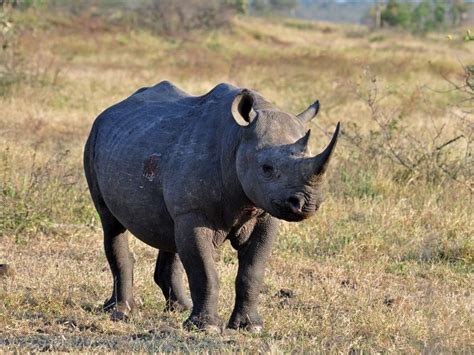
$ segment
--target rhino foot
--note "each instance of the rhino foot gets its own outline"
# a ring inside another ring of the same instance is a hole
[[[192,315],[183,323],[183,327],[188,331],[193,330],[197,330],[204,331],[207,333],[216,334],[220,334],[222,331],[222,321],[218,317],[206,315]]]
[[[134,301],[128,301],[116,303],[115,300],[110,299],[104,303],[103,310],[107,312],[112,311],[110,318],[113,321],[128,321],[132,315],[136,313],[136,306]]]
[[[263,329],[263,323],[260,316],[257,314],[252,315],[244,314],[233,314],[228,324],[228,328],[233,329],[243,329],[251,333],[260,333]]]
[[[184,312],[192,309],[192,303],[189,299],[184,301],[167,301],[164,310],[166,312]]]
[[[117,322],[121,321],[126,322],[128,322],[130,318],[126,313],[116,310],[114,310],[111,315],[110,318],[110,320]]]

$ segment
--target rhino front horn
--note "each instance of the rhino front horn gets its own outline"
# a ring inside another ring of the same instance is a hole
[[[312,158],[313,166],[313,173],[316,175],[320,175],[324,174],[327,169],[330,160],[338,139],[340,128],[340,122],[338,122],[336,129],[329,144],[322,153],[319,154]]]

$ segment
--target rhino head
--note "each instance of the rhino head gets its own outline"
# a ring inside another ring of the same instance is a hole
[[[236,156],[236,167],[238,179],[247,197],[257,206],[277,218],[289,221],[300,221],[314,215],[322,202],[322,181],[338,139],[340,124],[338,123],[329,145],[319,154],[312,156],[308,146],[311,131],[305,129],[304,125],[317,115],[319,108],[318,100],[305,111],[296,116],[280,111],[268,105],[258,105],[260,98],[248,90],[243,89],[234,100],[232,106],[232,115],[235,121],[241,127],[242,137]]]

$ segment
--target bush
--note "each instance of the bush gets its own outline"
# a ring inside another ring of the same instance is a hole
[[[355,90],[359,99],[366,103],[374,127],[368,131],[364,131],[355,123],[345,129],[344,134],[349,142],[357,148],[353,153],[358,157],[376,164],[392,167],[394,179],[403,184],[418,180],[428,183],[437,184],[442,184],[447,181],[455,181],[473,193],[472,179],[474,175],[473,154],[474,132],[473,111],[472,102],[474,98],[473,83],[474,71],[473,67],[466,67],[464,83],[449,82],[453,89],[448,91],[457,98],[453,101],[445,114],[449,116],[451,129],[449,133],[445,132],[446,125],[432,120],[430,125],[422,132],[418,132],[411,125],[417,118],[411,116],[410,108],[399,105],[395,110],[382,103],[394,94],[402,95],[392,89],[381,89],[377,79],[370,71],[366,72],[366,80],[357,84]],[[418,92],[410,93],[409,97],[424,96],[426,88],[417,88]],[[436,116],[433,109],[429,103],[423,110],[429,115]],[[447,93],[440,91],[439,96]],[[419,105],[419,100],[413,100]]]
[[[228,23],[231,17],[238,9],[242,10],[242,1],[228,1],[224,2],[216,0],[153,0],[149,6],[143,6],[139,11],[143,16],[142,18],[146,23],[150,27],[157,32],[171,35],[190,31],[201,28],[207,28],[218,27]]]
[[[382,12],[381,16],[383,23],[392,26],[400,26],[406,29],[410,25],[411,19],[411,10],[409,5],[404,3],[400,3],[396,0],[389,0],[389,1],[386,7]]]
[[[69,151],[64,151],[52,156],[46,161],[38,162],[35,154],[26,156],[12,151],[7,147],[0,152],[0,203],[2,207],[0,213],[0,235],[25,235],[40,232],[53,232],[58,225],[87,225],[94,224],[96,215],[90,203],[89,197],[84,185],[82,170],[68,164]],[[26,168],[17,163],[23,161],[28,158],[30,166]]]
[[[445,6],[442,1],[436,0],[424,0],[415,7],[413,12],[411,24],[412,28],[414,32],[422,33],[430,31],[442,29],[445,23],[445,16],[446,10]]]

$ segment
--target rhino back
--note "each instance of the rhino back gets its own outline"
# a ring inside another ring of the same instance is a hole
[[[196,97],[188,95],[166,81],[151,88],[140,90],[130,97],[107,110],[98,117],[94,126],[96,137],[93,164],[100,192],[107,206],[117,219],[134,234],[147,243],[163,249],[174,250],[173,229],[173,217],[191,210],[210,208],[220,209],[215,205],[220,201],[222,182],[220,176],[220,143],[225,125],[231,124],[227,113],[237,89],[229,85],[221,84],[205,95]]]

